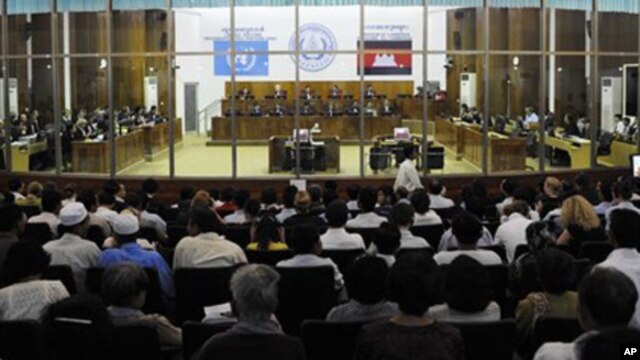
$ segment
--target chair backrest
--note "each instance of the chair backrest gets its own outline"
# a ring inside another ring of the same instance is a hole
[[[583,331],[577,319],[551,317],[547,316],[542,316],[536,320],[533,328],[532,339],[532,353],[536,351],[540,346],[546,342],[571,342],[583,333]]]
[[[186,226],[172,225],[168,225],[167,230],[168,242],[170,247],[175,247],[181,239],[187,236],[188,235],[187,231]]]
[[[300,337],[304,345],[307,360],[324,360],[328,359],[335,360],[350,360],[354,358],[355,349],[357,337],[362,327],[365,323],[361,322],[329,322],[322,320],[306,320],[302,323]]]
[[[308,319],[324,319],[329,311],[336,303],[336,297],[333,268],[329,266],[321,267],[304,267],[276,268],[281,276],[279,286],[279,305],[276,315],[286,333],[292,335],[297,335],[303,320]]]
[[[445,230],[442,224],[437,225],[419,226],[415,226],[410,229],[411,233],[416,236],[424,238],[434,249],[438,249],[439,244],[443,234]]]
[[[579,259],[589,259],[593,265],[604,261],[609,255],[613,251],[613,247],[610,243],[601,241],[595,241],[591,242],[585,242],[581,244],[578,256]]]
[[[457,323],[449,323],[460,330],[464,342],[465,352],[465,359],[470,360],[483,360],[487,359],[496,360],[509,360],[513,359],[515,344],[516,326],[514,320],[510,319],[493,322]]]
[[[141,227],[140,229],[139,236],[140,238],[145,239],[152,243],[158,243],[159,239],[158,234],[155,228],[149,227]]]
[[[76,288],[76,284],[74,280],[73,273],[71,267],[67,265],[49,265],[44,271],[41,278],[48,280],[58,280],[62,282],[69,293],[70,294],[75,294],[77,289]]]
[[[225,227],[224,234],[227,239],[235,243],[239,246],[244,249],[249,244],[251,239],[250,234],[251,224],[243,224],[237,225],[233,225],[228,225]]]
[[[238,268],[237,267],[207,268],[183,268],[175,270],[176,300],[176,314],[180,324],[186,320],[199,321],[205,316],[203,307],[207,306],[225,303],[231,301],[231,295],[229,287],[229,282],[233,272]]]
[[[130,325],[121,325],[115,327],[114,336],[114,359],[123,360],[141,360],[139,359],[159,360],[163,359],[160,347],[157,329],[150,325],[134,324]]]
[[[265,265],[275,266],[279,262],[293,257],[293,251],[289,250],[272,251],[260,250],[245,250],[248,262],[250,263],[267,264]]]
[[[234,326],[232,322],[213,324],[204,324],[200,322],[188,321],[182,325],[183,341],[183,359],[190,359],[191,357],[208,339],[217,334],[222,333]]]
[[[159,278],[156,270],[152,268],[144,268],[149,278],[149,287],[147,292],[146,301],[142,309],[146,313],[151,313],[166,314],[167,312],[165,307],[160,285]],[[105,269],[101,267],[92,267],[87,270],[85,285],[87,291],[97,295],[101,295],[101,290],[102,276]]]
[[[463,209],[457,206],[453,206],[453,207],[437,209],[432,209],[444,220],[451,220],[459,213],[463,211]]]
[[[88,229],[86,236],[86,239],[91,241],[96,244],[99,248],[102,248],[105,238],[106,240],[106,236],[103,231],[103,230],[100,226],[96,225],[91,225]]]
[[[508,265],[504,264],[498,265],[485,265],[484,268],[488,273],[492,283],[492,287],[493,293],[492,299],[499,304],[501,309],[506,309],[507,307],[506,291],[508,286],[509,277],[508,276]],[[441,265],[442,273],[446,272],[448,265]]]
[[[176,221],[181,210],[180,208],[165,207],[161,213],[161,215],[163,219],[167,224],[172,223]]]
[[[351,249],[349,250],[323,250],[322,256],[329,258],[337,265],[339,269],[342,274],[346,274],[351,266],[353,262],[356,258],[364,253],[364,249]]]
[[[44,223],[27,223],[23,233],[20,239],[34,241],[43,244],[53,239],[53,235],[50,228],[48,224]]]
[[[373,240],[374,233],[377,228],[378,227],[374,228],[346,228],[345,230],[350,233],[355,233],[361,235],[365,244],[366,248],[369,248],[370,244],[374,241]]]
[[[41,210],[39,206],[27,205],[25,206],[21,206],[21,208],[25,214],[27,218],[30,218],[37,215],[41,214]]]
[[[418,248],[414,249],[408,248],[404,248],[406,249],[398,249],[395,254],[395,258],[398,259],[408,254],[415,253],[423,253],[429,256],[433,256],[435,254],[435,250],[432,248]]]
[[[514,254],[514,260],[517,259],[524,254],[529,252],[529,248],[528,246],[524,244],[519,244],[521,245],[517,245]]]
[[[499,255],[503,262],[507,263],[507,258],[505,249],[503,246],[499,245],[494,245],[490,246],[482,247],[482,249],[487,250],[493,251],[494,252],[498,255]]]
[[[29,321],[7,321],[0,322],[0,358],[8,360],[42,360],[46,358],[45,354],[41,326],[35,321],[27,320]]]
[[[501,224],[499,219],[493,219],[489,220],[486,220],[482,222],[483,226],[490,232],[492,236],[495,236],[495,234],[497,230],[500,225]]]

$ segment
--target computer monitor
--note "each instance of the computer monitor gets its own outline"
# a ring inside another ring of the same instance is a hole
[[[410,135],[409,128],[405,127],[395,127],[394,130],[394,140],[399,141],[405,141],[410,140]]]
[[[309,129],[294,129],[292,134],[292,138],[297,140],[301,142],[309,142],[310,140]]]
[[[640,154],[634,154],[630,156],[630,161],[632,173],[632,176],[636,178],[640,178]]]

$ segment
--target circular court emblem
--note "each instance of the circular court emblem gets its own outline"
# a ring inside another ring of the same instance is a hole
[[[299,29],[299,39],[298,47],[296,47],[296,40],[295,31],[292,35],[289,42],[289,50],[295,52],[297,48],[302,52],[308,52],[300,54],[299,63],[300,69],[310,72],[317,72],[326,68],[335,60],[336,53],[325,53],[335,51],[337,47],[337,41],[334,35],[326,26],[316,23],[304,24]],[[292,60],[296,63],[295,54],[292,54]]]

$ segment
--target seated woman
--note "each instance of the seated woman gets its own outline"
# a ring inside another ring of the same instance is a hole
[[[448,322],[488,322],[500,320],[501,313],[499,305],[491,300],[492,293],[491,280],[487,271],[477,260],[465,255],[461,255],[456,258],[448,265],[446,273],[445,299],[446,303],[432,307],[429,311],[429,315],[436,320]]]
[[[588,241],[607,241],[607,236],[595,211],[594,207],[581,195],[575,195],[564,200],[562,204],[561,217],[564,230],[556,240],[556,245],[568,245],[573,254],[577,254],[582,243]]]
[[[386,301],[385,296],[385,281],[389,270],[386,261],[380,258],[372,256],[364,256],[354,261],[347,274],[346,279],[346,287],[351,300],[346,303],[333,308],[327,316],[327,321],[370,321],[386,319],[398,314],[399,310],[396,304]]]
[[[26,241],[21,241],[12,245],[7,253],[3,268],[4,280],[10,285],[0,290],[0,320],[4,321],[13,320],[40,320],[47,306],[70,296],[61,281],[41,280],[42,274],[50,262],[50,257],[38,243]]]
[[[464,344],[459,331],[452,326],[435,321],[427,314],[429,308],[440,302],[440,293],[442,277],[434,260],[425,254],[417,253],[411,253],[401,256],[391,269],[387,280],[389,296],[389,300],[397,302],[400,310],[400,314],[391,318],[387,321],[370,324],[363,327],[357,341],[355,359],[359,360],[372,359],[419,360],[436,359],[443,360],[464,359]]]
[[[247,250],[255,250],[276,251],[287,250],[288,246],[284,241],[284,229],[279,226],[277,220],[273,214],[265,214],[251,227],[251,241],[247,246]]]
[[[146,272],[140,267],[132,263],[119,263],[106,269],[102,278],[102,293],[109,306],[107,309],[115,325],[135,323],[148,324],[156,328],[161,346],[180,347],[182,344],[182,333],[181,329],[176,327],[168,320],[163,316],[156,314],[144,314],[141,309],[145,302],[149,281]]]

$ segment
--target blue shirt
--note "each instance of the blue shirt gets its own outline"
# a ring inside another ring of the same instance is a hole
[[[153,268],[157,271],[162,292],[167,296],[172,298],[175,294],[174,282],[171,270],[161,255],[154,251],[143,250],[137,243],[128,243],[122,245],[118,248],[107,249],[102,252],[99,259],[99,266],[106,268],[119,263],[126,262],[132,262],[144,268]]]

